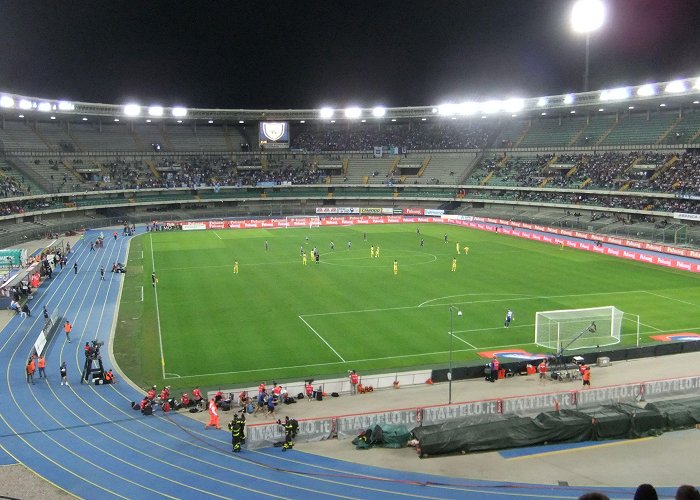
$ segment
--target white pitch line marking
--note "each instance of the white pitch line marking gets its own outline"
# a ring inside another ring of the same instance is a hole
[[[327,345],[328,348],[332,350],[333,354],[334,352],[342,362],[345,362],[344,358],[318,333],[303,317],[299,316],[298,316],[301,321],[305,323],[308,328],[321,339],[322,342]]]

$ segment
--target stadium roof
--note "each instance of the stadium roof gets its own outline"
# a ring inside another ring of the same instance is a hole
[[[6,117],[80,120],[99,119],[157,121],[170,120],[179,122],[188,121],[202,121],[213,122],[283,120],[325,121],[334,120],[358,121],[362,119],[375,120],[389,120],[436,117],[447,117],[458,118],[556,115],[603,112],[610,113],[638,110],[651,111],[665,108],[674,109],[698,106],[700,95],[700,77],[577,93],[525,98],[507,97],[501,100],[444,103],[436,105],[412,107],[366,108],[361,107],[308,109],[221,109],[187,108],[180,106],[143,105],[138,103],[114,104],[93,103],[36,97],[0,92],[0,112]]]

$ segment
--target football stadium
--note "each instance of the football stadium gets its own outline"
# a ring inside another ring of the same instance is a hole
[[[0,354],[5,370],[0,427],[1,494],[10,498],[260,498],[480,498],[484,497],[537,498],[638,498],[637,485],[651,482],[660,497],[672,498],[681,484],[699,485],[694,461],[700,425],[700,287],[700,78],[666,79],[588,90],[588,51],[584,92],[481,99],[404,107],[362,106],[285,109],[254,109],[166,106],[136,100],[107,104],[0,91],[0,267],[3,276]]]

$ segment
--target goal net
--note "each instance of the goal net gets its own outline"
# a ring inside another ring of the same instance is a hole
[[[320,218],[317,214],[312,216],[285,216],[285,223],[286,227],[307,227],[311,228],[316,227],[320,227]]]
[[[535,343],[540,346],[555,350],[559,352],[578,349],[591,348],[616,344],[620,342],[620,336],[624,312],[612,306],[592,308],[536,312]]]

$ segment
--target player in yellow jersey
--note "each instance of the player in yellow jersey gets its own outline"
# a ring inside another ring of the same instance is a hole
[[[239,264],[237,260],[235,260],[234,263],[233,268],[233,272],[234,274],[238,274],[239,272]]]
[[[378,258],[379,256],[380,248],[378,244],[375,250],[375,258]]]
[[[398,263],[396,259],[395,258],[393,265],[393,271],[394,275],[398,275]]]
[[[307,264],[307,256],[306,252],[303,252],[302,255],[302,262],[305,267]]]
[[[372,245],[370,249],[370,257],[373,258],[374,258],[374,246]]]
[[[456,272],[457,264],[457,260],[455,256],[452,261],[451,271],[454,272]]]
[[[456,252],[459,256],[460,252],[460,244],[458,241],[456,244]]]
[[[563,241],[561,242],[560,243],[560,250],[563,250],[565,245]]]
[[[463,249],[464,254],[467,255],[468,255],[469,251],[469,247],[468,246],[464,246]]]

